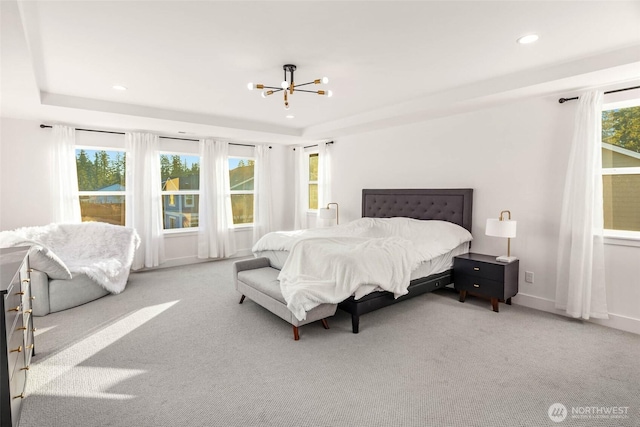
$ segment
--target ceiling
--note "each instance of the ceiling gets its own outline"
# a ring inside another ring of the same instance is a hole
[[[113,128],[139,129],[282,142],[327,138],[458,112],[534,94],[574,91],[589,86],[628,81],[640,77],[640,2],[602,1],[408,1],[287,1],[283,2],[205,1],[2,1],[2,115]],[[280,93],[263,100],[259,91],[248,91],[247,82],[279,86],[285,63],[297,64],[296,83],[302,83],[328,75],[332,98],[297,92],[290,99],[291,109],[286,113]],[[517,37],[536,32],[541,38],[532,45],[518,45]],[[125,92],[112,89],[115,84],[129,88]]]

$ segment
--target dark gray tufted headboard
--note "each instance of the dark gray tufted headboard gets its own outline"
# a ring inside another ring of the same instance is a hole
[[[362,200],[362,217],[384,218],[397,217],[407,217],[422,220],[442,220],[452,222],[465,228],[471,233],[472,216],[473,189],[363,189]]]

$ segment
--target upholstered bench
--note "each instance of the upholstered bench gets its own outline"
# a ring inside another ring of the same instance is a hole
[[[238,261],[234,263],[234,276],[236,288],[242,295],[239,303],[242,304],[246,297],[293,325],[294,340],[299,340],[299,326],[321,320],[323,327],[329,329],[326,318],[334,315],[338,304],[322,304],[307,312],[306,320],[299,321],[288,308],[280,290],[280,285],[278,280],[279,270],[272,268],[267,258],[256,258],[248,260]]]

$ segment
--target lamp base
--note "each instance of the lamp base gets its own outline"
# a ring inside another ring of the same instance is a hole
[[[518,259],[517,257],[511,256],[498,256],[497,258],[496,256],[496,261],[506,263],[510,263]]]

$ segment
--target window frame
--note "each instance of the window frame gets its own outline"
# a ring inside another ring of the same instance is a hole
[[[306,180],[307,196],[307,214],[318,214],[319,206],[315,209],[311,208],[311,201],[309,196],[310,192],[309,190],[311,185],[315,183],[317,190],[318,194],[320,194],[320,184],[318,180],[312,181],[310,178],[310,166],[312,154],[318,157],[318,178],[320,175],[320,162],[319,164],[320,157],[319,148],[313,148],[306,152],[306,172],[305,176]]]
[[[82,219],[82,207],[80,199],[83,197],[90,197],[103,196],[107,197],[114,196],[118,196],[123,197],[123,206],[125,210],[125,217],[123,226],[126,226],[126,214],[127,200],[129,192],[126,186],[126,163],[125,164],[125,170],[123,171],[125,178],[125,191],[104,191],[94,190],[88,191],[79,189],[79,181],[78,184],[78,201],[80,205],[81,217],[81,221],[84,222]],[[76,160],[76,174],[77,172],[77,158],[75,154],[78,150],[93,151],[120,152],[124,154],[125,162],[126,162],[127,152],[125,148],[109,146],[95,146],[83,144],[76,144],[74,147],[74,156]]]
[[[228,181],[229,188],[229,192],[227,195],[227,200],[231,209],[231,215],[229,227],[230,229],[234,229],[253,228],[255,223],[255,184],[254,185],[254,190],[231,190],[230,175],[231,168],[230,170],[229,168],[226,178]],[[249,223],[234,224],[233,214],[232,195],[244,195],[246,194],[251,194],[254,204],[254,222]],[[255,156],[251,156],[230,154],[227,157],[226,163],[228,168],[230,158],[231,159],[237,159],[250,161],[254,161],[254,174],[253,178],[255,183],[255,166],[257,163]]]
[[[640,247],[640,231],[611,229],[603,228],[604,243],[616,245]],[[604,176],[625,175],[640,175],[640,167],[617,167],[609,168],[601,167],[601,180]],[[620,101],[605,103],[602,106],[602,112],[617,109],[636,107],[640,107],[640,98],[633,98]],[[606,144],[601,141],[602,148]],[[603,199],[604,197],[604,186],[603,188]]]
[[[160,208],[163,217],[162,226],[162,234],[182,234],[198,232],[200,226],[184,228],[183,227],[164,229],[164,214],[165,216],[163,205],[164,196],[185,196],[185,206],[192,207],[196,205],[195,200],[195,196],[198,196],[198,201],[201,194],[199,187],[198,190],[161,190],[160,204]],[[199,157],[199,164],[201,167],[201,161],[200,156],[201,155],[187,152],[177,151],[159,150],[158,155],[158,165],[160,168],[160,156],[165,155],[172,156],[174,155],[190,157]],[[190,205],[186,205],[186,196],[193,195],[194,197],[194,202]],[[199,205],[198,207],[198,216],[199,214]],[[161,184],[162,182],[162,176],[161,178]],[[175,200],[173,204],[175,206]]]

